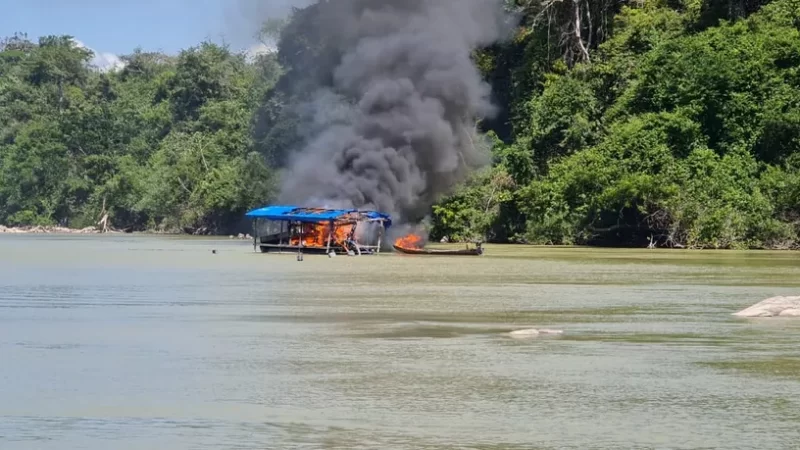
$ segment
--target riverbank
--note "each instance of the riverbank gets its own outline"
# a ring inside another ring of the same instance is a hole
[[[127,234],[189,236],[214,236],[222,238],[245,240],[253,240],[252,236],[247,233],[210,235],[178,230],[169,231],[159,230],[128,231],[109,228],[105,231],[95,227],[88,227],[79,229],[55,226],[27,226],[11,227],[0,225],[0,234]],[[653,246],[647,247],[572,245],[540,245],[521,243],[485,243],[483,247],[499,245],[503,248],[531,248],[543,247],[568,249],[573,248],[617,250],[655,249],[664,250],[699,252],[719,251],[734,252],[749,251],[782,252],[788,251],[793,252],[800,250],[797,246],[777,246],[773,248],[706,248]],[[443,241],[430,241],[425,248],[448,249],[458,249],[473,242]]]
[[[4,233],[9,234],[130,234],[134,233],[138,234],[157,235],[184,235],[188,233],[180,232],[167,232],[151,230],[147,230],[134,232],[109,228],[105,230],[92,226],[78,229],[74,228],[55,226],[25,226],[11,227],[0,225],[0,234]]]
[[[169,232],[147,230],[134,232],[128,232],[120,230],[112,229],[103,230],[95,227],[89,227],[78,229],[55,226],[31,226],[9,227],[0,225],[0,234],[127,234],[160,235],[183,235],[190,236],[190,233],[178,232],[171,233]],[[251,240],[252,236],[240,233],[236,235],[218,235],[222,238],[227,237],[230,239]]]
[[[73,229],[64,227],[50,226],[33,226],[11,227],[0,225],[0,233],[19,234],[56,234],[54,233],[63,234],[99,234],[103,231],[94,227],[88,227],[81,229]]]

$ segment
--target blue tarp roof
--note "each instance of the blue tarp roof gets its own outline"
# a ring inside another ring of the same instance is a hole
[[[385,226],[388,228],[391,224],[391,217],[387,214],[375,211],[365,211],[354,209],[349,210],[341,209],[333,209],[311,208],[295,206],[279,206],[268,206],[253,210],[247,213],[245,217],[254,218],[259,218],[271,220],[290,220],[304,222],[316,222],[334,220],[347,214],[356,213],[360,213],[372,219],[386,219]]]

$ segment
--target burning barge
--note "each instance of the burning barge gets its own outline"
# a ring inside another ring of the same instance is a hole
[[[356,255],[375,254],[380,252],[382,239],[392,222],[389,215],[375,211],[343,210],[289,206],[267,206],[249,212],[245,215],[253,221],[254,250],[259,250],[263,253],[277,252],[275,253],[295,252],[325,254],[352,254]]]
[[[344,210],[290,206],[267,206],[249,212],[245,215],[253,221],[253,241],[254,251],[265,253],[298,253],[298,260],[302,260],[302,253],[316,254],[369,255],[380,253],[383,239],[387,230],[392,224],[392,218],[387,214],[375,211]],[[479,256],[483,254],[483,250],[479,242],[474,249],[444,250],[425,249],[421,237],[411,234],[395,241],[392,246],[398,253],[417,255]]]

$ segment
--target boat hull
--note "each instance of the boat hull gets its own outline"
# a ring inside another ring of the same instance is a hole
[[[412,249],[395,246],[392,247],[399,253],[417,255],[429,255],[452,256],[480,256],[483,252],[481,248],[457,250],[441,250],[419,249]]]

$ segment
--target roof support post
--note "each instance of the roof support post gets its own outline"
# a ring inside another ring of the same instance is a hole
[[[352,238],[353,244],[355,247],[356,252],[358,256],[361,256],[361,251],[360,246],[356,237],[356,232],[359,222],[355,221],[352,232]]]
[[[257,242],[258,236],[257,238],[258,231],[257,233],[258,228],[257,226],[259,219],[257,218],[252,221],[253,245],[253,251],[256,252],[257,248]]]
[[[329,222],[329,231],[328,235],[327,244],[326,254],[330,254],[331,250],[331,246],[332,236],[334,228],[334,221],[332,220],[330,221]]]
[[[380,254],[382,238],[384,233],[385,225],[384,227],[384,222],[385,221],[381,220],[379,221],[380,227],[379,226],[377,245],[376,253]]]
[[[298,222],[299,229],[298,233],[299,235],[298,246],[298,250],[297,261],[303,261],[303,255],[302,251],[303,241],[303,230],[302,223]]]

